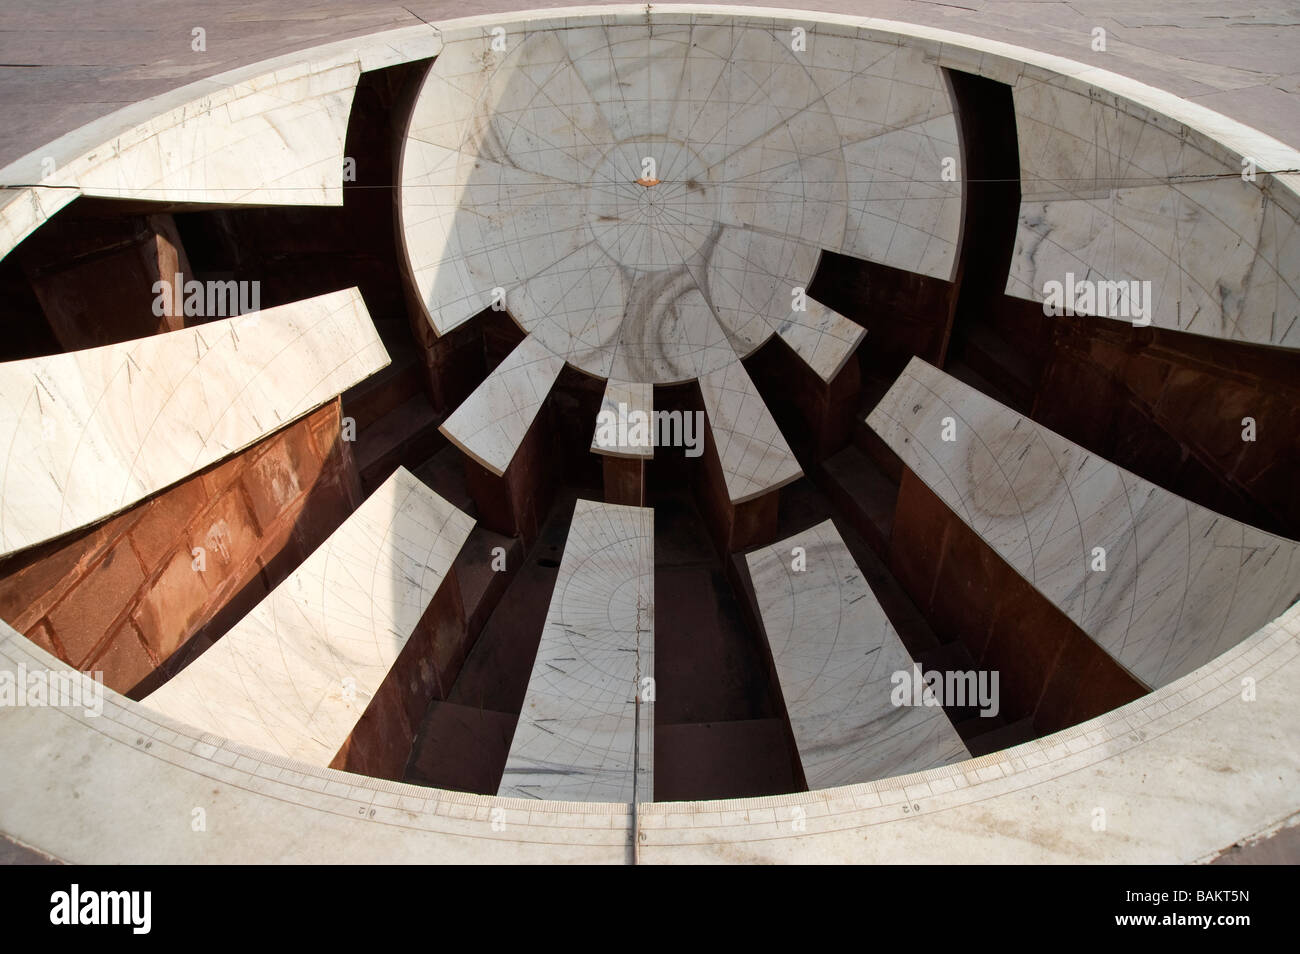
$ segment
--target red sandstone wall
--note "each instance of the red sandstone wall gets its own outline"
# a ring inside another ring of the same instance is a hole
[[[795,354],[783,340],[774,334],[765,345],[745,359],[744,365],[795,454],[803,461],[807,459],[821,460],[831,455],[848,443],[854,430],[861,401],[862,384],[858,351],[850,356],[841,370],[830,382],[825,382]],[[860,341],[859,351],[868,346]]]
[[[704,428],[704,451],[700,458],[688,461],[688,467],[694,466],[696,502],[708,526],[720,556],[725,560],[731,554],[775,541],[777,537],[779,502],[782,490],[770,491],[737,505],[731,503],[718,451],[711,427]],[[697,407],[702,409],[702,399],[696,389]],[[674,448],[667,453],[681,454],[681,450]],[[664,449],[657,449],[656,454],[665,453]]]
[[[331,763],[332,767],[376,777],[400,780],[404,775],[413,744],[431,700],[444,698],[458,674],[471,646],[456,569],[454,565],[442,582],[406,645],[350,735]]]
[[[1047,358],[1033,409],[1035,419],[1121,465],[1225,515],[1295,538],[1300,537],[1300,496],[1294,492],[1294,476],[1300,468],[1300,361],[1281,350],[1247,346],[1155,330],[1134,330],[1110,319],[1053,320],[1053,348]],[[1256,419],[1256,442],[1242,441],[1242,418]]]
[[[864,376],[893,381],[914,354],[942,367],[957,290],[955,284],[824,250],[817,272],[807,290],[811,297],[868,329],[866,341],[859,347]]]
[[[172,216],[164,213],[106,218],[72,216],[54,218],[14,251],[62,351],[80,350],[130,340],[184,327],[183,309],[174,304],[162,317],[153,314],[154,283],[162,279],[171,285],[178,271],[186,279],[194,277]]]
[[[350,447],[340,440],[340,409],[338,399],[250,448],[99,525],[15,555],[0,563],[0,617],[56,656],[83,670],[102,670],[107,686],[129,692],[172,658],[171,670],[211,643],[281,581],[351,513],[360,499]],[[202,573],[194,568],[192,550],[203,546],[207,563]],[[142,690],[161,680],[155,675]]]
[[[535,541],[553,502],[559,467],[554,457],[549,407],[545,404],[532,423],[504,475],[498,477],[465,454],[464,461],[466,485],[477,509],[479,522],[490,530],[510,536],[520,535],[526,547]]]

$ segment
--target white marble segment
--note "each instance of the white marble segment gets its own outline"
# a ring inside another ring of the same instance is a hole
[[[689,59],[704,62],[704,73],[711,78],[720,63],[721,69],[707,94],[695,86],[670,135],[682,136],[708,165],[704,176],[718,186],[718,207],[712,217],[723,224],[782,236],[816,246],[842,247],[849,190],[840,149],[842,142],[835,118],[805,61],[770,31],[726,25],[699,25]]]
[[[1001,557],[1127,669],[1150,686],[1160,687],[1190,672],[1235,645],[1292,605],[1300,594],[1300,545],[1209,511],[1108,462],[914,357],[867,421],[920,478]],[[1095,547],[1105,548],[1106,570],[1092,571]],[[943,420],[953,418],[956,440],[942,441]]]
[[[584,802],[637,802],[653,800],[654,655],[654,607],[653,510],[578,499],[525,698],[498,793],[504,797]]]
[[[372,324],[356,288],[120,344],[0,364],[0,442],[8,451],[0,478],[0,553],[13,552],[96,522],[253,443],[326,402],[387,365],[390,359]]]
[[[729,498],[733,505],[747,501],[792,482],[802,476],[802,471],[766,405],[740,361],[735,362],[699,378],[704,407],[721,465]]]
[[[625,275],[617,269],[604,267],[605,255],[595,240],[576,250],[570,255],[526,279],[508,300],[508,305],[530,337],[554,354],[594,376],[607,378],[611,369],[622,319]]]
[[[628,310],[619,329],[609,377],[625,380],[664,383],[687,382],[733,362],[736,355],[702,290],[698,270],[689,267],[647,275],[635,275],[629,290]],[[630,320],[626,315],[649,314],[652,320]]]
[[[504,474],[563,367],[564,361],[552,353],[533,336],[527,336],[440,426],[441,432],[464,452],[499,477]]]
[[[514,313],[523,313],[516,295],[520,283],[570,255],[591,240],[582,227],[588,219],[583,207],[564,200],[558,185],[544,177],[413,138],[406,144],[406,161],[412,172],[404,179],[403,208],[407,228],[401,235],[416,284],[427,291],[424,303],[436,331],[442,335],[492,305],[494,287],[506,292],[502,303]]]
[[[0,765],[23,765],[23,771],[0,772],[0,832],[69,863],[356,863],[501,862],[550,864],[735,862],[736,858],[791,863],[1186,863],[1211,859],[1228,846],[1272,830],[1294,812],[1300,776],[1293,729],[1300,715],[1300,613],[1299,606],[1194,674],[1103,716],[1002,752],[911,775],[813,792],[725,801],[639,803],[580,803],[481,796],[355,775],[269,754],[173,720],[106,688],[101,707],[0,706]],[[64,663],[0,622],[0,672],[62,671]],[[198,837],[190,825],[195,805],[222,805],[220,838]],[[1102,841],[1086,821],[1096,806],[1107,808],[1108,829]],[[1239,696],[1246,677],[1257,686],[1257,701],[1244,705]],[[1250,798],[1241,798],[1242,778],[1252,780]]]
[[[866,333],[866,329],[830,308],[811,298],[806,298],[804,310],[791,310],[786,320],[777,325],[777,335],[824,381],[829,382],[833,380],[851,356]]]
[[[0,259],[62,206],[80,194],[138,200],[232,204],[341,205],[345,138],[353,94],[360,72],[435,55],[442,48],[439,35],[424,24],[325,45],[226,72],[129,106],[66,135],[0,170],[0,184],[32,186],[6,194],[0,206]]]
[[[795,239],[770,233],[729,226],[721,228],[709,257],[706,280],[713,306],[734,350],[743,358],[759,347],[791,316],[797,288],[806,290],[820,258],[820,248]]]
[[[844,240],[837,251],[945,280],[952,280],[961,223],[962,201],[960,181],[945,181],[941,176],[943,158],[961,158],[956,122],[945,78],[921,44],[856,36],[848,37],[819,32],[810,43],[807,68],[839,130],[848,208]]]
[[[1261,187],[1267,180],[1261,165],[1256,182],[1242,181],[1240,159],[1194,131],[1137,106],[1060,84],[1022,77],[1014,89],[1023,186],[1016,245],[1007,284],[1008,295],[1043,302],[1047,281],[1065,281],[1067,273],[1092,281],[1150,281],[1151,325],[1234,341],[1300,347],[1300,259],[1296,207]],[[1086,313],[1127,320],[1098,307]]]
[[[815,273],[820,256],[819,247],[768,233],[724,226],[720,232],[709,261],[707,283],[720,322],[736,354],[750,354],[775,332],[822,380],[829,381],[841,369],[866,332],[864,328],[807,296],[807,284],[798,277]]]
[[[344,145],[352,97],[360,71],[355,61],[321,65],[311,63],[226,86],[157,117],[40,180],[42,196],[57,192],[125,199],[228,204],[342,205]]]
[[[852,191],[843,251],[854,256],[949,281],[955,269],[962,216],[960,168],[956,168],[953,182],[942,178],[944,159],[961,159],[954,118],[950,112],[856,142],[846,142],[843,147],[845,174],[851,181],[868,183]]]
[[[891,700],[894,673],[912,673],[913,662],[830,519],[745,557],[808,787],[812,790],[867,781],[933,768],[967,758],[969,753],[941,707],[895,706]],[[796,569],[792,552],[795,547],[803,548],[804,569]]]
[[[1181,134],[1178,126],[1130,106],[1107,99],[1095,104],[1068,86],[1027,78],[1012,89],[1017,118],[1017,134],[1022,166],[1022,194],[1030,199],[1097,195],[1116,189],[1167,186],[1172,178],[1218,176],[1226,171],[1222,156],[1211,153],[1195,139]]]
[[[144,700],[146,706],[172,718],[268,752],[322,766],[328,765],[350,735],[416,627],[475,523],[401,467],[281,584],[201,656]]]
[[[956,133],[946,83],[932,61],[901,44],[844,36],[817,37],[815,51],[794,52],[786,36],[762,19],[725,21],[685,14],[647,23],[618,18],[507,32],[505,51],[492,49],[490,31],[469,26],[447,39],[417,98],[401,162],[401,228],[410,270],[433,328],[441,334],[487,307],[492,289],[504,289],[510,315],[557,356],[598,378],[679,384],[730,364],[726,343],[744,357],[777,332],[823,377],[840,367],[857,340],[851,324],[822,312],[791,321],[791,290],[809,285],[824,247],[949,280],[960,226],[960,184],[939,181],[940,158],[955,151]]]
[[[606,383],[599,414],[610,416],[617,426],[620,421],[626,421],[623,431],[615,430],[611,436],[602,430],[599,417],[592,439],[591,450],[599,454],[618,457],[651,458],[654,454],[653,386],[645,383],[632,383],[610,379]],[[634,433],[631,428],[635,421],[628,419],[634,414],[643,414],[648,423],[646,429],[646,442],[640,442],[640,433]],[[607,436],[615,437],[614,442],[601,442]]]
[[[118,139],[111,155],[71,167],[55,179],[57,184],[77,186],[84,195],[168,201],[309,205],[338,205],[342,203],[342,173],[347,122],[359,70],[358,63],[351,62],[320,68],[307,63],[299,76],[292,71],[239,84],[160,119],[148,134]]]

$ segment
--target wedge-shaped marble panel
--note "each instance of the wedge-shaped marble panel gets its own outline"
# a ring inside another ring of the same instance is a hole
[[[423,24],[326,44],[226,72],[128,106],[69,133],[0,170],[0,183],[33,185],[0,195],[0,258],[62,206],[80,194],[177,202],[341,205],[346,131],[353,94],[360,73],[435,55],[442,47],[440,35]]]
[[[956,122],[946,80],[922,44],[821,34],[820,29],[805,61],[813,81],[825,96],[826,107],[841,134],[844,176],[848,186],[846,235],[840,248],[842,252],[944,280],[952,279],[961,219],[961,185],[958,174],[949,181],[942,175],[944,159],[960,156]]]
[[[802,471],[766,405],[741,362],[737,360],[723,368],[702,376],[699,381],[704,406],[720,461],[731,503],[738,504],[783,486],[802,476]]]
[[[798,288],[806,291],[819,261],[820,248],[788,237],[736,227],[722,228],[708,260],[707,283],[718,317],[737,355],[746,356],[763,344],[790,316]]]
[[[813,299],[806,298],[802,310],[791,310],[787,318],[777,325],[777,334],[823,381],[830,382],[839,373],[866,333],[865,328]]]
[[[765,21],[721,22],[689,13],[661,23],[589,22],[510,35],[503,50],[472,28],[451,34],[418,95],[403,151],[400,200],[403,238],[415,285],[435,330],[442,334],[487,306],[494,289],[503,289],[510,314],[554,353],[596,377],[666,384],[690,380],[729,364],[718,326],[736,353],[746,356],[778,332],[823,378],[837,370],[857,339],[851,324],[824,313],[791,319],[791,293],[811,281],[822,248],[950,279],[960,224],[960,184],[939,178],[943,157],[956,154],[955,123],[944,77],[931,58],[900,43],[818,34],[814,53],[795,52]]]
[[[592,802],[652,801],[653,795],[654,661],[653,510],[578,499],[532,672],[498,794],[512,797]]]
[[[527,336],[448,418],[440,427],[442,433],[468,455],[499,476],[504,474],[564,365],[564,359],[554,354],[534,336]]]
[[[139,340],[82,351],[0,364],[0,440],[7,449],[6,465],[0,476],[0,553],[24,548],[100,520],[266,436],[386,366],[389,359],[356,288]]]
[[[745,556],[806,780],[810,790],[850,784],[930,769],[969,757],[966,748],[941,707],[895,705],[891,698],[897,672],[911,679],[913,661],[874,596],[830,519],[801,533]]]
[[[649,384],[621,382],[612,379],[607,382],[590,449],[596,453],[611,456],[641,458],[654,457],[653,386]],[[640,429],[644,420],[644,432]]]
[[[867,421],[911,469],[1012,567],[1139,679],[1154,687],[1165,685],[1227,650],[1282,613],[1300,594],[1300,544],[1259,530],[1207,510],[1110,463],[914,357]]]
[[[178,720],[267,751],[318,765],[328,765],[350,734],[414,630],[475,523],[403,468],[399,468],[288,578],[202,656],[144,700],[147,706]]]
[[[512,289],[568,257],[591,240],[586,228],[590,217],[581,205],[566,201],[569,187],[532,172],[504,165],[411,137],[404,152],[402,204],[404,248],[417,286],[421,289],[430,320],[438,333],[442,335],[493,304],[493,289],[505,289],[504,304],[519,317],[527,313]]]
[[[1276,186],[1260,164],[1257,181],[1244,181],[1238,157],[1206,136],[1143,107],[1075,88],[1066,81],[1046,82],[1025,76],[1013,89],[1023,187],[1016,243],[1006,288],[1008,294],[1034,301],[1046,301],[1051,281],[1081,289],[1099,283],[1142,283],[1139,314],[1078,295],[1072,304],[1077,312],[1214,337],[1269,345],[1300,346],[1300,247],[1295,238],[1300,207],[1288,190]]]
[[[268,76],[222,89],[196,104],[154,121],[150,134],[123,137],[109,153],[67,169],[66,178],[86,195],[166,201],[285,204],[342,204],[343,152],[352,97],[360,71],[357,62],[303,65],[303,70]]]
[[[19,181],[38,183],[31,202],[21,196],[0,206],[0,258],[68,201],[79,195],[189,203],[313,205],[341,205],[347,120],[361,67],[353,61],[311,63],[222,86],[211,84],[195,99],[123,132],[99,148]],[[27,159],[0,171],[11,176],[31,164]]]
[[[736,354],[748,355],[776,333],[802,360],[824,380],[832,379],[858,344],[865,329],[807,296],[807,287],[820,259],[821,247],[766,231],[729,227],[720,229],[709,255],[704,280],[711,293],[710,302]],[[702,368],[701,375],[712,369]]]
[[[610,377],[621,380],[662,383],[677,383],[692,380],[735,361],[735,354],[712,308],[700,290],[700,284],[693,269],[683,268],[664,273],[639,274],[630,282],[628,308],[624,316],[610,369]]]

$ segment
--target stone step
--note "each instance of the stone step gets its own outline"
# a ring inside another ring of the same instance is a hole
[[[572,498],[557,502],[532,549],[520,557],[511,549],[507,557],[511,579],[486,622],[446,699],[457,704],[515,714],[521,709],[565,544],[572,507]]]
[[[471,645],[496,607],[510,581],[521,566],[524,554],[521,538],[505,536],[480,525],[476,525],[462,547],[456,562],[456,573]]]
[[[388,365],[345,392],[342,397],[343,414],[356,422],[358,433],[423,391],[421,362],[413,350],[406,350],[395,353],[390,351],[392,360]]]
[[[465,456],[459,449],[448,443],[417,467],[411,468],[412,472],[440,495],[463,511],[477,517],[477,508],[469,492],[465,474]]]
[[[657,725],[655,729],[655,768],[654,797],[656,801],[673,801],[761,796],[802,790],[796,780],[791,758],[773,758],[773,752],[788,752],[789,744],[783,720],[774,718],[719,722]]]
[[[419,465],[433,455],[446,441],[438,431],[439,417],[425,395],[421,391],[385,414],[366,427],[357,426],[356,459],[363,489],[367,493],[384,480],[399,466]]]
[[[950,363],[949,373],[975,387],[1004,404],[1017,405],[1031,397],[1038,383],[1038,369],[1031,355],[1007,341],[993,329],[978,323],[971,323],[962,327],[963,346],[958,360]]]
[[[482,794],[495,794],[499,785],[517,720],[517,715],[444,701],[434,701],[430,705],[407,767],[405,781],[444,789]]]
[[[866,423],[866,418],[889,389],[894,380],[875,377],[863,379],[860,397],[860,405],[853,430],[852,441],[883,474],[896,483],[901,480],[902,465],[898,457]]]
[[[851,443],[821,465],[827,479],[825,485],[829,496],[840,511],[845,514],[877,553],[883,555],[888,553],[894,511],[898,494],[898,485],[889,479],[867,456],[857,445]]]

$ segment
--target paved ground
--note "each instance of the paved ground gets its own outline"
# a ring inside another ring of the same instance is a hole
[[[1231,846],[1210,863],[1219,865],[1241,865],[1248,864],[1291,865],[1300,864],[1300,814],[1288,819],[1272,834],[1253,842]]]
[[[542,0],[410,0],[404,5],[385,0],[310,0],[290,6],[282,0],[45,0],[0,0],[0,165],[6,164],[68,131],[130,103],[226,70],[323,42],[410,24],[471,14],[570,5]],[[1295,145],[1300,145],[1300,6],[1287,0],[1161,0],[1147,5],[1128,0],[798,0],[806,9],[907,20],[1018,44],[1112,69],[1204,104]],[[1099,26],[1107,30],[1107,53],[1091,51],[1091,30]],[[191,51],[192,28],[205,28],[207,52]]]

